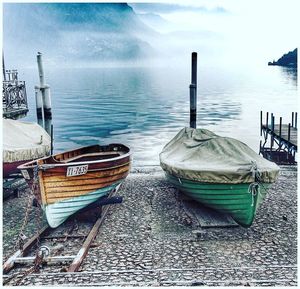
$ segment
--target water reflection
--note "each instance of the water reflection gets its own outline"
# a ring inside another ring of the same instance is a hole
[[[57,91],[53,95],[53,108],[55,132],[55,150],[68,149],[77,145],[83,146],[102,141],[122,141],[133,144],[137,150],[142,152],[149,140],[149,149],[157,146],[162,147],[179,128],[189,125],[189,99],[188,80],[180,77],[176,74],[171,75],[160,70],[156,71],[143,68],[133,69],[103,69],[90,71],[83,69],[71,72],[73,76],[65,78],[63,83],[54,77],[53,81]],[[241,103],[233,97],[216,90],[212,98],[211,92],[199,92],[198,115],[201,125],[214,125],[227,120],[237,119],[241,111]],[[164,136],[154,140],[151,136],[157,135],[160,131],[165,131]],[[170,79],[176,80],[170,86]]]
[[[156,68],[101,68],[97,69],[76,69],[65,71],[48,71],[47,82],[51,84],[52,96],[54,135],[54,152],[96,143],[121,142],[128,145],[132,148],[135,165],[159,164],[158,156],[164,145],[184,126],[189,126],[189,86],[190,80],[189,69],[175,70]],[[266,75],[258,75],[265,72],[249,73],[250,77],[240,77],[238,72],[231,73],[207,68],[203,71],[199,70],[198,97],[198,110],[197,123],[198,127],[207,128],[219,134],[235,137],[240,139],[256,149],[259,138],[259,113],[260,109],[272,111],[288,111],[296,105],[296,93],[294,89],[289,89],[291,85],[290,81],[295,82],[297,77],[294,71],[287,69],[281,69],[283,76],[274,70],[266,70]],[[31,121],[35,120],[34,103],[29,115]],[[27,87],[33,86],[36,82],[31,74],[24,79],[34,79]],[[283,79],[289,79],[286,83]]]
[[[293,84],[293,85],[297,86],[297,68],[287,67],[279,67],[282,77],[288,82],[292,82]]]
[[[238,101],[226,96],[227,95],[220,95],[222,96],[211,98],[206,98],[200,103],[200,107],[197,114],[198,120],[199,125],[203,126],[210,125],[218,125],[218,123],[231,120],[235,120],[239,119],[241,112],[241,102]]]

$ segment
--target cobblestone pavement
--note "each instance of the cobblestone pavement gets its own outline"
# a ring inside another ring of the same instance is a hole
[[[267,197],[259,209],[253,225],[248,229],[238,227],[201,229],[198,222],[191,215],[187,215],[177,191],[166,181],[160,168],[150,170],[142,169],[134,169],[125,182],[120,194],[124,199],[122,204],[113,205],[107,216],[87,256],[78,273],[64,273],[61,267],[50,266],[41,270],[41,274],[32,274],[21,280],[20,285],[54,285],[75,286],[86,285],[103,286],[107,285],[134,286],[167,286],[184,285],[241,286],[297,286],[297,171],[295,167],[282,167],[279,179],[271,188]],[[11,254],[22,216],[27,195],[25,193],[21,198],[4,201],[3,254],[4,258]],[[27,235],[34,226],[35,211],[30,214],[30,222]],[[5,284],[14,285],[18,276]],[[72,249],[73,243],[65,244]],[[61,227],[70,226],[69,221]]]

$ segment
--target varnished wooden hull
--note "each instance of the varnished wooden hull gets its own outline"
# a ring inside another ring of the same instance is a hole
[[[31,187],[34,179],[34,171],[38,165],[39,190],[34,191],[35,195],[45,212],[48,222],[51,227],[56,227],[77,211],[95,201],[101,197],[106,195],[125,179],[129,172],[130,168],[131,158],[129,148],[122,145],[117,144],[103,147],[97,146],[88,147],[90,151],[85,148],[67,152],[24,164],[19,167],[25,178]],[[68,169],[69,167],[87,166],[87,170],[83,175],[67,176]],[[98,151],[94,152],[97,147]]]

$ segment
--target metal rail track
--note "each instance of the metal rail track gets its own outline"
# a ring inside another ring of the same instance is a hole
[[[73,235],[69,234],[60,236],[56,234],[53,236],[49,236],[50,232],[55,232],[55,230],[46,225],[25,243],[22,248],[13,253],[6,261],[3,266],[3,275],[7,274],[17,266],[15,265],[23,265],[34,264],[36,260],[36,256],[27,256],[31,249],[37,244],[38,240],[56,239],[65,241],[66,239],[81,238],[85,239],[82,245],[78,251],[76,255],[46,256],[43,257],[42,264],[57,264],[67,262],[71,262],[66,272],[77,272],[84,260],[88,253],[88,251],[100,228],[112,204],[106,201],[106,205],[102,210],[102,204],[101,209],[97,207],[101,213],[97,219],[92,227],[86,235],[81,234],[79,235]],[[119,201],[115,201],[112,203],[120,203],[122,200],[122,198],[118,197],[113,198],[114,192],[108,196],[111,198],[107,200],[117,199]],[[10,274],[12,278],[8,278],[11,280],[14,279],[13,274]]]

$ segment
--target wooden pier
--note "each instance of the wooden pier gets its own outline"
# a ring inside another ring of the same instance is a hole
[[[263,124],[263,113],[261,110],[260,117],[260,133],[264,138],[264,142],[260,141],[260,153],[266,158],[270,160],[274,161],[279,164],[296,164],[295,157],[297,150],[297,112],[292,112],[292,118],[290,123],[286,124],[282,124],[282,117],[279,118],[279,124],[275,124],[275,116],[272,112],[269,116],[269,112],[266,113],[266,120]],[[270,147],[265,147],[269,139]]]

